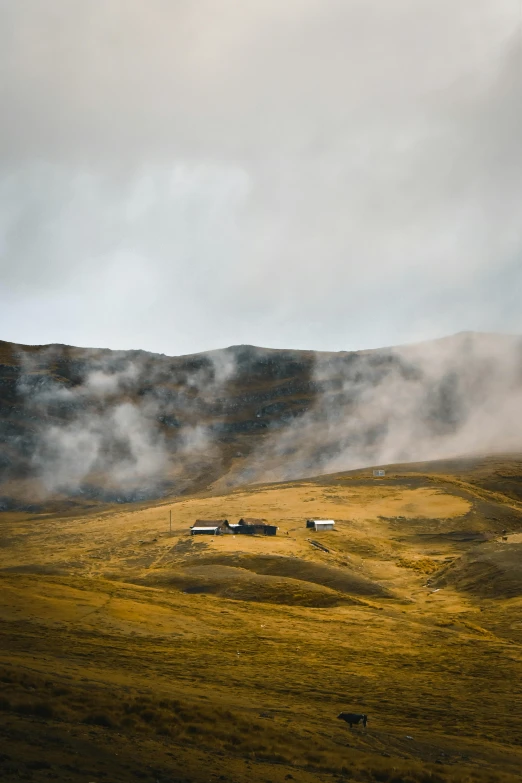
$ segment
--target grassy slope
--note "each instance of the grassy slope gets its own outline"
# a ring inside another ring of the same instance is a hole
[[[381,781],[519,781],[522,764],[522,588],[517,580],[516,552],[522,528],[522,510],[514,493],[504,494],[493,483],[498,472],[516,476],[516,462],[504,459],[473,467],[398,466],[379,482],[360,472],[291,483],[247,488],[225,495],[194,496],[178,502],[61,518],[8,513],[0,515],[0,541],[2,545],[0,673],[0,727],[5,741],[0,756],[1,780],[143,781],[284,781],[376,780]],[[186,528],[199,516],[237,518],[248,513],[279,524],[278,537],[189,537]],[[458,576],[470,564],[500,561],[506,564],[499,578],[493,566],[476,584]],[[335,717],[341,709],[361,710],[370,715],[367,729],[349,729]],[[337,531],[318,535],[303,526],[310,515],[337,519]],[[505,569],[509,570],[511,597],[505,598]],[[319,540],[330,552],[314,549],[309,539]],[[172,537],[168,531],[169,510],[173,520]]]

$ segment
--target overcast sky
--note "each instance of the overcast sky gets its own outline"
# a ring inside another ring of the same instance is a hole
[[[0,338],[20,342],[135,348],[178,354],[242,343],[279,347],[347,350],[413,341],[467,329],[522,332],[522,9],[520,0],[290,0],[0,0]]]

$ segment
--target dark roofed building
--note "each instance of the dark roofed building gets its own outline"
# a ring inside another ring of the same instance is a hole
[[[228,520],[224,519],[206,520],[201,519],[197,519],[194,525],[201,526],[223,526],[228,524]]]
[[[257,518],[250,518],[241,518],[236,528],[235,525],[235,532],[245,535],[276,535],[277,531],[277,526],[267,524],[266,520]]]
[[[247,518],[242,518],[240,519],[238,524],[241,525],[262,525],[266,523],[266,519],[260,518],[255,518],[245,517]]]

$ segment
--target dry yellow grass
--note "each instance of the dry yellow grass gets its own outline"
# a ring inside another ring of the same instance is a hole
[[[343,477],[261,487],[137,508],[109,508],[92,515],[62,517],[1,514],[0,535],[3,543],[0,600],[0,727],[7,745],[0,759],[1,780],[143,781],[304,781],[354,780],[417,783],[516,781],[522,766],[522,622],[522,596],[483,599],[453,583],[440,588],[427,583],[476,553],[510,548],[504,543],[469,539],[470,532],[490,530],[495,540],[510,521],[510,536],[522,531],[522,518],[507,501],[492,504],[468,488],[428,476],[376,482]],[[249,514],[279,525],[278,537],[190,537],[188,528],[196,518],[238,517]],[[349,729],[335,717],[341,709],[368,713],[368,729]],[[305,528],[306,517],[336,518],[336,531],[320,534]],[[324,544],[328,552],[312,547],[311,538]],[[174,530],[169,536],[169,510]]]
[[[441,562],[424,557],[420,557],[416,559],[401,558],[396,562],[400,567],[413,569],[419,573],[428,575],[439,571],[441,567]]]

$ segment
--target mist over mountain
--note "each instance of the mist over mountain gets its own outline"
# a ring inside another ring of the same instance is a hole
[[[131,502],[218,486],[235,486],[254,481],[279,480],[387,463],[522,450],[522,337],[506,335],[465,333],[420,344],[365,351],[331,353],[238,346],[176,358],[139,351],[116,351],[55,345],[29,346],[0,342],[0,508],[41,507],[50,502]]]

